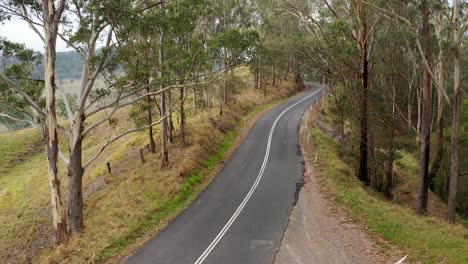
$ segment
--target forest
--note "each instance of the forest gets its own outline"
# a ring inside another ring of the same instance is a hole
[[[399,162],[409,154],[418,168],[417,201],[413,214],[429,216],[429,196],[434,194],[445,203],[444,221],[454,225],[466,225],[468,216],[468,103],[466,82],[468,77],[467,1],[463,0],[378,1],[370,0],[170,0],[164,1],[114,0],[94,1],[72,0],[16,1],[0,0],[0,21],[16,17],[28,23],[33,34],[44,42],[44,52],[35,52],[0,35],[0,122],[11,130],[28,128],[34,130],[34,150],[41,155],[40,167],[47,168],[43,178],[41,208],[48,207],[41,226],[48,226],[48,238],[56,245],[82,245],[75,238],[91,239],[89,231],[96,222],[92,210],[88,195],[89,186],[98,186],[106,164],[111,175],[110,161],[123,139],[130,148],[137,148],[144,164],[143,149],[147,151],[152,163],[148,170],[164,173],[177,171],[177,187],[168,192],[168,196],[186,201],[190,186],[206,182],[193,176],[195,171],[199,172],[203,163],[182,159],[181,153],[211,145],[200,136],[212,137],[217,147],[233,128],[250,110],[302,91],[305,81],[320,83],[326,88],[327,113],[336,127],[338,142],[365,191],[378,193],[389,203],[393,202],[395,188],[404,183],[399,175]],[[103,246],[95,259],[104,260],[119,252],[136,236],[128,225],[122,226],[119,232],[127,234],[121,245]],[[105,176],[106,184],[118,191],[123,181]],[[57,52],[56,44],[60,38],[74,51]],[[0,198],[7,202],[17,198],[0,187]],[[13,170],[5,164],[0,174],[10,175]],[[32,210],[18,211],[19,215],[30,214],[32,219],[36,217]],[[199,151],[205,159],[216,150]],[[36,250],[31,249],[28,254],[44,259]],[[4,164],[24,161],[22,157],[12,159]],[[0,211],[9,209],[0,199]],[[65,89],[65,80],[74,84]],[[40,236],[34,232],[31,241]]]

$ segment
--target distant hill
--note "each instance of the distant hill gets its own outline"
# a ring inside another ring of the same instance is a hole
[[[56,61],[57,71],[60,79],[78,79],[81,77],[81,73],[83,64],[83,60],[81,56],[77,52],[73,51],[69,51],[65,52],[57,52],[57,59]],[[42,61],[41,63],[37,65],[33,74],[34,78],[40,79],[44,79],[44,65]]]

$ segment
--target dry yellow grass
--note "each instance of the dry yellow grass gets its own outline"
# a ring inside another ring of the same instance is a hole
[[[156,155],[145,152],[146,162],[142,164],[139,159],[139,149],[148,145],[147,132],[139,132],[128,135],[109,147],[87,170],[84,177],[85,215],[85,232],[72,238],[67,244],[59,247],[51,248],[50,215],[48,204],[48,188],[45,158],[43,154],[36,154],[28,160],[7,170],[0,179],[14,179],[13,185],[0,194],[0,262],[21,263],[26,255],[33,256],[33,263],[90,263],[107,258],[113,254],[131,249],[133,243],[140,243],[159,230],[208,184],[210,178],[205,174],[214,169],[212,162],[222,157],[231,144],[222,144],[232,139],[232,133],[222,134],[223,126],[234,128],[240,119],[253,110],[272,102],[282,99],[294,93],[294,84],[284,81],[279,88],[269,86],[267,98],[263,96],[262,91],[256,90],[249,86],[233,97],[232,103],[225,109],[225,115],[220,118],[216,107],[202,111],[190,109],[188,102],[187,139],[190,145],[181,148],[177,138],[174,143],[169,145],[170,163],[166,168],[160,169],[159,148]],[[133,125],[128,119],[129,108],[119,110],[116,117],[119,121],[116,127],[104,125],[96,129],[85,139],[84,148],[85,161],[111,136]],[[67,180],[65,168],[62,163],[59,167],[62,180],[62,188],[65,198],[67,191]],[[241,69],[235,73],[251,83],[251,77],[246,69]],[[109,161],[112,166],[112,175],[107,174],[104,164]],[[132,237],[136,230],[145,230],[145,234]],[[177,206],[171,207],[177,197],[182,197]],[[157,221],[147,222],[159,214]],[[193,177],[194,172],[204,171]],[[175,121],[177,137],[178,127]],[[159,138],[157,130],[155,140]]]

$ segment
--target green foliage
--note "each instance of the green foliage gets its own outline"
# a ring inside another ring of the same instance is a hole
[[[4,115],[0,117],[0,121],[10,129],[15,129],[25,127],[29,123],[17,120],[25,120],[29,121],[35,119],[36,112],[31,107],[30,102],[23,97],[20,92],[25,94],[40,107],[44,105],[44,101],[42,97],[43,88],[44,88],[43,82],[35,80],[31,77],[35,62],[39,56],[31,50],[26,49],[24,45],[15,43],[0,37],[0,59],[2,63],[2,76],[0,79],[0,110]]]
[[[61,97],[57,99],[57,112],[59,116],[63,117],[67,117],[67,112],[65,104],[63,98],[62,99]],[[78,97],[77,94],[75,94],[67,93],[66,96],[70,104],[71,111],[74,112],[77,110],[77,101]]]

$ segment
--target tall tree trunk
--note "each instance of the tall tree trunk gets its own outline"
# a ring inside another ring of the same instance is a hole
[[[197,90],[193,89],[192,94],[192,108],[195,109],[197,108],[196,101],[196,91]]]
[[[68,228],[70,233],[80,233],[83,228],[83,208],[82,185],[84,170],[82,166],[82,124],[83,124],[82,120],[78,115],[78,110],[75,114],[74,125],[70,139],[71,146],[70,147],[70,162],[68,166],[69,185],[68,204],[67,212],[68,220]]]
[[[412,86],[412,82],[410,81],[408,86],[407,109],[407,114],[408,130],[411,130],[412,126],[412,105],[413,103],[411,94]]]
[[[171,110],[168,114],[168,134],[169,142],[172,143],[173,143],[173,135],[174,127],[172,115],[172,111]],[[167,93],[168,99],[167,97],[169,104],[169,109],[173,108],[172,107],[172,92],[169,90]]]
[[[417,124],[416,131],[417,135],[416,139],[418,146],[421,142],[421,136],[422,112],[422,92],[420,87],[418,87],[417,90]]]
[[[444,151],[443,125],[444,105],[444,100],[442,91],[439,89],[437,89],[437,133],[437,143],[436,148],[437,148],[434,160],[433,160],[429,175],[429,182],[431,190],[435,190],[434,184],[434,180],[438,173],[440,169]],[[439,83],[444,87],[444,59],[442,45],[440,45],[438,70],[439,76]]]
[[[370,182],[368,172],[368,102],[368,69],[367,46],[367,37],[368,31],[367,27],[365,9],[361,0],[358,4],[359,20],[359,36],[360,58],[360,68],[361,90],[360,115],[360,147],[359,168],[359,172],[358,177],[365,185],[369,185]]]
[[[273,86],[276,86],[276,61],[274,61],[273,68]]]
[[[68,202],[67,212],[68,220],[68,230],[70,234],[82,232],[83,227],[83,208],[82,185],[82,180],[84,172],[82,165],[82,145],[83,135],[82,135],[85,118],[83,108],[79,108],[74,113],[72,125],[70,129],[69,145],[70,157],[70,162],[68,166],[69,185]],[[88,52],[83,65],[80,87],[80,91],[83,91],[94,84],[95,79],[91,78],[90,79],[89,70],[95,55],[95,45],[90,45],[91,47]]]
[[[255,89],[258,89],[259,87],[259,67],[258,58],[255,63],[255,70],[254,77],[255,85]]]
[[[165,92],[161,92],[161,118],[163,118],[161,125],[161,158],[162,160],[161,165],[163,166],[167,165],[168,161],[167,138],[167,129],[166,106],[166,96]],[[165,34],[163,29],[161,28],[160,36],[159,41],[159,67],[160,67],[159,71],[160,77],[162,77],[162,73],[164,62],[164,42]],[[161,81],[160,87],[161,91],[165,87]],[[160,5],[161,10],[162,9],[166,8],[164,3]]]
[[[66,241],[68,236],[65,212],[63,205],[60,188],[60,180],[58,174],[57,162],[58,152],[57,119],[55,102],[56,80],[55,72],[56,65],[56,43],[59,21],[62,11],[56,9],[53,0],[43,0],[44,22],[45,55],[44,59],[45,67],[45,73],[46,107],[46,121],[47,129],[45,136],[46,149],[48,164],[48,170],[50,189],[54,238],[56,243],[60,244]],[[61,5],[63,4],[61,0]]]
[[[396,115],[395,117],[396,111],[396,79],[393,80],[392,99],[392,119],[391,124],[389,153],[388,162],[387,175],[385,191],[384,193],[387,198],[390,199],[393,197],[392,190],[393,192],[393,168],[395,152],[394,140],[395,134],[395,125],[396,119],[395,121]]]
[[[180,96],[179,94],[180,102],[180,128],[181,144],[184,146],[186,144],[185,137],[185,120],[184,99],[184,87],[181,87],[180,90]]]
[[[148,108],[147,111],[148,122],[149,128],[148,133],[149,139],[150,145],[149,143],[151,153],[155,153],[155,143],[153,133],[153,127],[150,125],[153,123],[152,112],[152,106],[151,97],[149,94],[147,97]],[[144,84],[147,85],[146,91],[148,94],[150,93],[149,80],[147,77]]]
[[[456,207],[456,199],[458,184],[458,178],[460,173],[459,154],[459,136],[460,120],[461,94],[461,53],[460,30],[459,4],[459,0],[453,0],[454,8],[454,38],[455,48],[454,83],[453,117],[452,124],[451,151],[451,162],[448,204],[448,209],[447,220],[451,223],[455,223]]]
[[[224,48],[223,55],[224,72],[223,87],[223,104],[226,104],[227,102],[227,97],[228,73],[227,66],[228,68],[227,55],[227,50],[228,49]]]
[[[428,195],[429,177],[428,170],[429,166],[430,144],[431,111],[432,109],[432,79],[429,71],[424,67],[423,72],[422,103],[421,132],[421,141],[420,152],[421,156],[420,161],[420,168],[419,201],[417,209],[417,214],[424,214],[427,212],[428,200]],[[430,65],[432,61],[432,53],[430,41],[431,39],[431,34],[429,20],[430,13],[427,0],[422,0],[420,8],[423,25],[423,38],[425,58]]]

